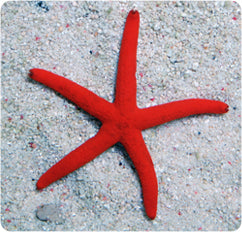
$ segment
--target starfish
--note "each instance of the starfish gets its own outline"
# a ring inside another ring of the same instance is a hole
[[[84,165],[89,162],[109,148],[119,142],[123,145],[130,157],[136,169],[141,183],[144,207],[147,215],[150,219],[155,219],[157,210],[158,186],[153,163],[142,136],[142,130],[143,130],[177,119],[198,114],[220,114],[228,112],[228,105],[220,101],[203,99],[191,99],[176,101],[146,108],[138,108],[136,100],[136,55],[138,42],[139,24],[139,14],[137,10],[131,10],[127,17],[120,50],[117,77],[115,99],[113,103],[109,102],[83,87],[72,81],[48,71],[41,69],[31,69],[29,73],[29,77],[49,87],[58,92],[84,110],[101,121],[102,125],[98,133],[67,155],[43,174],[37,182],[37,189],[42,189]]]

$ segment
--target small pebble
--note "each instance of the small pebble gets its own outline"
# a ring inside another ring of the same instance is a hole
[[[44,1],[38,1],[36,5],[38,7],[39,7],[45,11],[43,12],[48,12],[49,10],[49,8],[46,2]]]
[[[46,221],[55,222],[59,224],[63,222],[62,213],[61,215],[60,209],[59,207],[53,204],[45,204],[47,205],[42,205],[37,207],[36,216],[39,220],[44,221]]]

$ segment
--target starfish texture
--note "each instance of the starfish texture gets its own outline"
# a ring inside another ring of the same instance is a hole
[[[139,13],[135,10],[131,10],[127,17],[122,40],[119,58],[116,86],[116,93],[114,102],[110,103],[87,89],[65,78],[41,69],[30,69],[29,77],[55,90],[93,116],[97,118],[101,121],[102,125],[98,133],[67,155],[41,176],[37,183],[37,189],[42,189],[54,182],[79,168],[92,160],[110,147],[118,142],[122,143],[130,157],[137,171],[142,186],[143,200],[146,213],[150,219],[155,219],[157,208],[158,187],[157,180],[152,160],[149,153],[142,136],[142,130],[162,124],[173,120],[191,115],[208,113],[219,114],[228,112],[228,105],[220,101],[203,99],[190,99],[172,102],[142,109],[137,107],[136,98],[136,56],[138,40],[139,26]]]

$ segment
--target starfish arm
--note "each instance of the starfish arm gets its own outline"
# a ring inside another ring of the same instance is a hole
[[[62,159],[41,176],[37,183],[37,189],[42,189],[46,187],[52,183],[72,172],[89,162],[113,145],[118,142],[118,136],[114,136],[110,134],[111,126],[103,125],[98,133],[93,137],[88,140],[83,144],[71,152]]]
[[[203,99],[188,99],[186,100],[176,101],[160,105],[142,109],[138,109],[135,116],[136,120],[136,127],[142,130],[162,124],[173,120],[185,117],[192,115],[203,114],[220,114],[228,112],[228,105],[225,103],[220,101]]]
[[[65,97],[80,107],[84,110],[100,120],[105,121],[110,113],[111,115],[113,111],[113,105],[104,99],[98,96],[92,92],[85,88],[72,81],[48,71],[41,69],[30,69],[29,77],[49,87],[58,92]]]
[[[136,79],[135,75],[136,71],[136,57],[138,40],[139,26],[139,15],[138,11],[132,10],[128,14],[125,26],[120,50],[118,68],[117,74],[116,89],[115,104],[122,110],[128,110],[133,109],[136,105]]]
[[[130,131],[130,133],[121,138],[121,142],[124,146],[132,161],[136,169],[140,179],[142,188],[144,206],[147,215],[150,219],[154,219],[156,217],[157,205],[158,191],[158,187],[157,180],[154,168],[153,163],[148,150],[143,139],[141,131],[135,129]]]

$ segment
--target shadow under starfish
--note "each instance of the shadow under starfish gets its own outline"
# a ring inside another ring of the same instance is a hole
[[[100,120],[102,125],[98,133],[83,144],[71,152],[62,159],[41,176],[37,183],[37,188],[42,189],[54,182],[79,168],[92,160],[106,150],[118,142],[123,145],[130,157],[137,171],[141,183],[142,189],[144,206],[147,214],[150,219],[154,219],[156,216],[157,207],[158,187],[157,180],[152,160],[143,139],[141,131],[173,120],[196,114],[220,114],[228,112],[228,105],[220,101],[203,99],[190,99],[172,102],[142,109],[137,107],[136,98],[136,56],[138,40],[139,26],[139,13],[135,10],[131,10],[128,14],[124,30],[119,57],[116,88],[116,95],[113,103],[109,102],[83,87],[63,77],[41,69],[30,69],[29,77],[55,90],[93,116]]]

